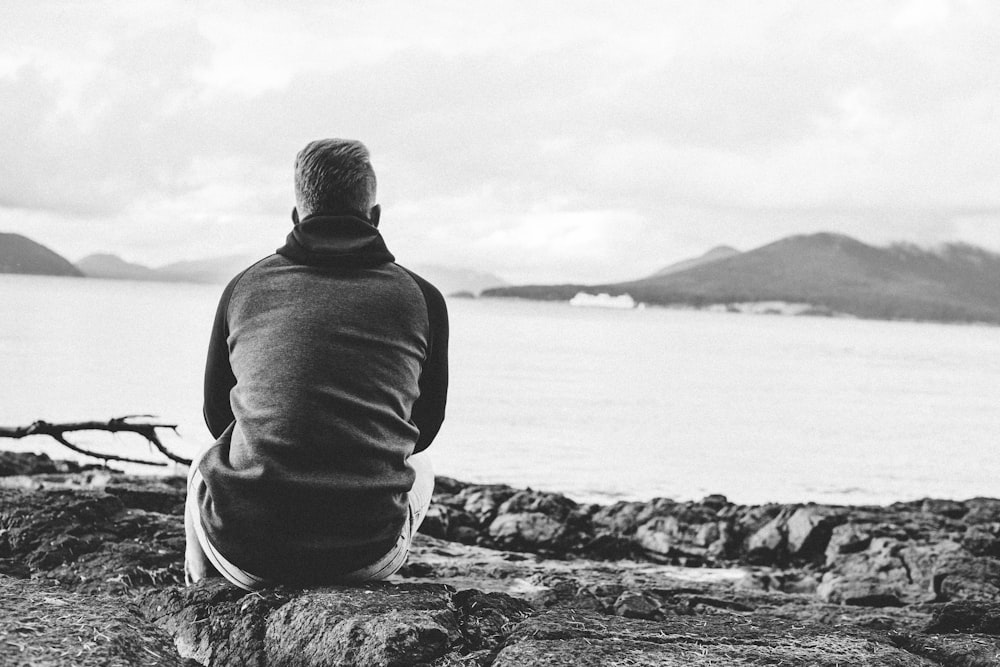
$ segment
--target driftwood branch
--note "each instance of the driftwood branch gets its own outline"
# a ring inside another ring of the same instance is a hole
[[[170,460],[187,465],[192,461],[171,452],[158,437],[157,429],[169,429],[177,433],[177,426],[173,424],[142,422],[138,423],[127,421],[131,419],[155,419],[153,415],[128,415],[103,422],[94,421],[54,424],[43,421],[37,421],[27,426],[19,427],[0,427],[0,438],[18,439],[34,435],[46,435],[68,448],[79,453],[106,461],[115,461],[158,466],[167,466],[165,462],[95,452],[76,445],[66,439],[65,433],[79,431],[102,431],[114,433],[127,432],[139,434]]]

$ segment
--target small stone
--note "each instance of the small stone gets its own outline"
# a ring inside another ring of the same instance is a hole
[[[726,496],[721,494],[711,494],[702,499],[701,504],[712,509],[717,511],[729,504],[729,502]]]
[[[626,591],[619,596],[614,604],[614,615],[630,618],[653,620],[662,617],[662,604],[656,596],[645,592]]]
[[[952,500],[927,498],[922,501],[920,512],[939,515],[954,519],[960,519],[968,513],[968,508],[962,503]]]
[[[472,545],[476,544],[480,536],[478,531],[468,526],[460,526],[450,528],[447,538],[465,545]]]

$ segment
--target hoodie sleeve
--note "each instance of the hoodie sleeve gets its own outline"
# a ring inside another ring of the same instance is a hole
[[[417,283],[423,294],[427,306],[430,325],[429,349],[419,381],[420,394],[412,409],[411,419],[418,428],[419,434],[414,453],[418,453],[428,448],[439,431],[445,416],[449,375],[448,362],[449,322],[445,300],[439,291],[431,284],[419,276],[408,271]]]
[[[214,438],[219,438],[235,419],[230,402],[230,392],[237,383],[230,364],[228,343],[229,329],[227,317],[229,304],[234,287],[244,273],[241,273],[228,284],[223,293],[218,306],[209,343],[204,382],[204,402],[203,413],[206,425]]]

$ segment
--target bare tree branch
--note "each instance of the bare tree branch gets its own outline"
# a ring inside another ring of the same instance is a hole
[[[53,424],[41,420],[24,427],[0,427],[0,438],[18,439],[33,435],[47,435],[66,447],[79,453],[106,461],[116,461],[159,466],[167,466],[165,462],[94,452],[69,442],[65,437],[65,433],[79,431],[129,432],[139,434],[170,460],[186,465],[191,463],[190,459],[179,456],[170,451],[162,442],[158,436],[157,429],[169,429],[177,433],[177,424],[150,423],[146,422],[134,423],[127,420],[134,419],[155,419],[153,415],[127,415],[102,422],[95,421]]]

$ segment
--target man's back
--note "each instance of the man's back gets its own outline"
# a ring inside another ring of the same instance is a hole
[[[219,307],[206,377],[206,422],[219,440],[201,462],[207,490],[199,505],[208,538],[229,561],[263,577],[286,581],[319,582],[370,563],[393,547],[404,521],[414,476],[406,458],[430,444],[443,419],[447,374],[447,319],[444,302],[435,288],[394,263],[375,227],[351,216],[317,216],[298,223],[285,248],[247,269],[228,286]]]

